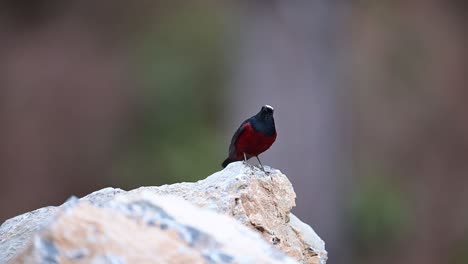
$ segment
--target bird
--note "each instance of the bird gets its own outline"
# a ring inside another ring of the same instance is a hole
[[[269,105],[264,105],[257,114],[249,118],[242,123],[233,135],[229,148],[228,156],[222,164],[223,169],[230,163],[243,160],[246,164],[248,159],[255,156],[260,164],[262,170],[265,171],[263,166],[258,156],[259,155],[269,149],[275,141],[277,136],[273,114],[275,109]]]

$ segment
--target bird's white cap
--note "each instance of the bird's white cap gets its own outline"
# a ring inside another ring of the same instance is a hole
[[[273,110],[275,109],[271,106],[269,105],[265,105],[263,106],[272,110]]]

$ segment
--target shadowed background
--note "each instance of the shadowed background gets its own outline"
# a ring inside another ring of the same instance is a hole
[[[278,139],[272,148],[261,156],[263,163],[280,169],[290,178],[298,195],[295,213],[314,228],[326,242],[330,263],[460,263],[468,263],[468,116],[466,4],[458,0],[364,1],[98,1],[6,1],[0,3],[0,221],[43,206],[60,204],[72,195],[82,196],[107,186],[129,189],[144,185],[156,185],[201,179],[220,169],[233,132],[242,121],[254,114],[265,104],[274,105]]]

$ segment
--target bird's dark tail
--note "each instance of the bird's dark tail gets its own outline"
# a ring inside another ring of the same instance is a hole
[[[234,161],[235,160],[231,160],[228,156],[227,160],[226,158],[222,164],[223,169],[224,168],[230,163]]]

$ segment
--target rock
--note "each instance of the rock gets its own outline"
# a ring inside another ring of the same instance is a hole
[[[325,264],[327,259],[327,252],[325,249],[325,245],[324,241],[320,238],[310,226],[304,223],[294,215],[290,212],[290,225],[296,233],[308,247],[304,249],[306,254],[310,253],[309,250],[313,251],[312,255],[317,254],[318,262],[320,264]]]
[[[47,263],[134,263],[295,263],[280,251],[303,263],[316,263],[325,264],[327,257],[323,242],[310,227],[289,212],[295,204],[295,195],[291,183],[280,171],[267,168],[271,175],[267,175],[258,169],[246,166],[241,162],[231,163],[226,169],[195,183],[180,183],[155,187],[142,187],[128,192],[118,189],[108,188],[100,190],[80,199],[73,199],[59,207],[47,207],[7,220],[0,228],[0,264],[13,259],[13,263],[35,263],[39,260],[51,260]],[[266,241],[259,239],[259,233]]]
[[[59,209],[56,207],[49,206],[27,213],[15,217],[4,222],[0,227],[0,263],[6,263],[26,246],[33,236],[44,224],[48,222]]]
[[[33,237],[33,241],[20,256],[14,259],[12,263],[178,263],[296,263],[295,261],[269,245],[256,234],[232,219],[209,210],[199,208],[178,197],[172,196],[160,196],[144,191],[137,195],[127,196],[118,196],[104,205],[98,207],[87,201],[73,201],[63,207],[48,225]]]

